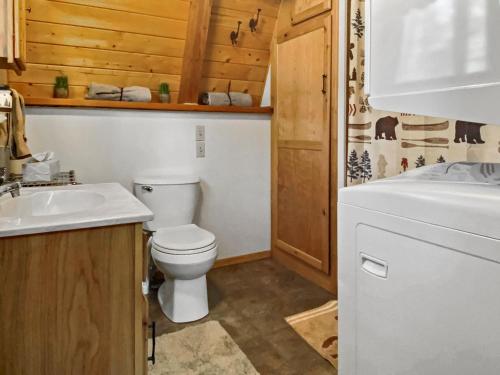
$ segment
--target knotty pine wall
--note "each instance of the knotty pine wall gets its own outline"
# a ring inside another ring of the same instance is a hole
[[[68,75],[70,85],[70,98],[83,98],[88,84],[92,81],[120,86],[139,85],[152,89],[154,102],[158,100],[158,87],[161,82],[168,82],[171,88],[172,102],[176,102],[180,84],[190,0],[27,0],[27,71],[20,77],[9,71],[9,84],[27,97],[51,98],[56,75]],[[258,105],[263,92],[269,61],[269,50],[279,7],[280,0],[214,0],[202,81],[202,91],[225,91],[230,79],[233,91],[249,92],[254,98],[254,103]],[[232,48],[229,33],[236,28],[238,19],[242,21],[239,46]],[[262,8],[257,32],[252,34],[248,26],[249,19],[257,12],[257,8]]]
[[[254,103],[259,104],[263,91],[270,59],[270,47],[279,10],[280,0],[214,0],[213,4],[210,28],[208,37],[202,84],[202,91],[226,91],[230,79],[231,81],[231,90],[251,93],[254,98]],[[238,47],[232,47],[229,35],[231,31],[236,30],[238,19],[242,22]],[[256,32],[251,33],[248,24],[250,19],[256,16],[258,8],[262,9]]]

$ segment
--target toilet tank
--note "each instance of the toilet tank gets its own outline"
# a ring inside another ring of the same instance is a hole
[[[187,224],[191,224],[193,221],[200,194],[199,177],[191,175],[159,175],[151,176],[136,177],[134,180],[134,193],[138,199],[144,203],[154,214],[154,219],[144,224],[145,230],[155,231],[160,228]]]

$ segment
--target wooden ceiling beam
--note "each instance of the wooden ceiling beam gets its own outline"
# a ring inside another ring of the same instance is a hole
[[[212,7],[212,0],[191,0],[190,3],[189,13],[185,46],[178,103],[197,103],[201,84],[203,65],[204,61]]]

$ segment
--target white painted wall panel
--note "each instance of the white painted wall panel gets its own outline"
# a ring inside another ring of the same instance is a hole
[[[115,110],[94,110],[29,108],[28,112],[27,131],[29,142],[33,152],[52,150],[61,161],[61,167],[66,170],[75,168],[79,181],[86,183],[108,182],[116,181],[132,191],[132,179],[136,174],[170,172],[185,172],[198,174],[202,181],[203,196],[197,223],[216,234],[219,245],[220,259],[270,249],[270,117],[265,115],[209,114]],[[195,155],[195,125],[206,125],[206,158],[197,159]]]

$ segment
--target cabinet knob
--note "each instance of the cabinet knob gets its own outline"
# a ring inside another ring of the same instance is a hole
[[[32,10],[31,7],[27,7],[29,8],[26,8],[26,12],[29,13],[31,13]]]

